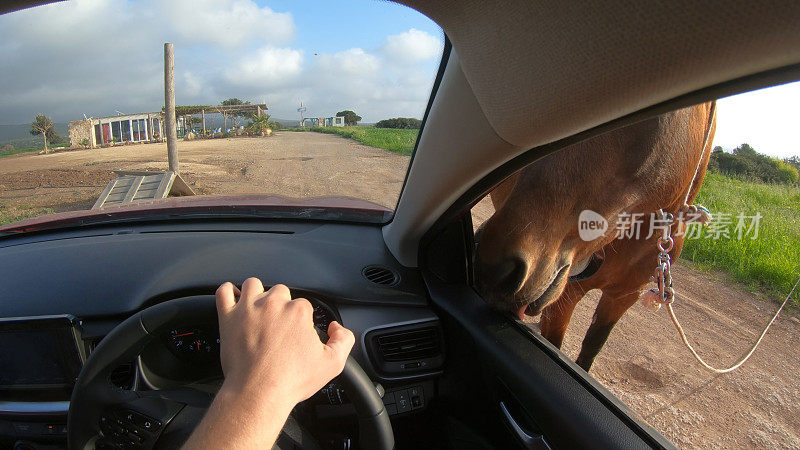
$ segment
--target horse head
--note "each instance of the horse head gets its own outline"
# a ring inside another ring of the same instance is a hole
[[[485,300],[498,309],[514,313],[522,319],[524,314],[534,315],[559,298],[568,282],[589,277],[596,271],[603,256],[603,248],[615,239],[620,214],[646,213],[673,206],[694,175],[703,138],[707,138],[708,103],[657,117],[571,145],[524,168],[498,186],[491,194],[496,212],[482,227],[475,260],[476,286]]]
[[[477,286],[484,299],[496,308],[513,313],[522,319],[524,314],[535,315],[558,298],[568,282],[591,276],[601,265],[603,248],[614,231],[617,216],[634,198],[625,201],[619,196],[609,196],[610,191],[618,193],[633,190],[624,186],[617,173],[604,171],[593,163],[594,157],[576,158],[580,152],[573,149],[566,154],[557,154],[558,160],[551,156],[526,168],[505,182],[491,195],[496,208],[495,214],[481,226],[475,266]],[[569,165],[578,161],[578,167]]]

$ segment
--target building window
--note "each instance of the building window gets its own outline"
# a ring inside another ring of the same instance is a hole
[[[121,125],[121,132],[120,141],[124,142],[126,141],[130,141],[131,139],[131,122],[127,120],[119,122]]]
[[[137,140],[142,141],[147,140],[147,132],[146,123],[145,119],[138,119],[139,129],[139,139]]]
[[[111,123],[111,132],[112,130],[111,139],[115,142],[120,142],[121,140],[122,133],[121,132],[121,122],[117,121]]]
[[[155,139],[160,137],[160,124],[159,120],[154,118],[153,120],[152,118],[151,133],[151,137]]]

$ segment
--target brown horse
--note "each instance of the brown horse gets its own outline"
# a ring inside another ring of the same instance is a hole
[[[635,303],[650,280],[657,263],[658,231],[648,238],[652,215],[660,209],[675,214],[688,196],[689,205],[697,195],[705,175],[715,128],[715,103],[711,102],[675,111],[577,143],[528,166],[506,180],[490,194],[496,212],[482,227],[476,258],[476,278],[478,290],[489,303],[499,309],[515,313],[520,319],[541,313],[541,334],[555,346],[560,347],[575,306],[590,289],[601,289],[602,293],[576,363],[588,371],[618,320]],[[589,209],[607,221],[605,233],[593,240],[583,240],[579,231],[579,215]],[[634,228],[619,217],[641,217],[641,234],[637,237]],[[683,244],[683,236],[676,236],[671,255],[673,261],[679,257]],[[672,228],[673,235],[681,234],[687,226],[682,222]],[[626,230],[626,237],[617,239],[617,230]]]

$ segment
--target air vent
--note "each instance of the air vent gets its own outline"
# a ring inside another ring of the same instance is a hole
[[[423,323],[375,330],[367,334],[366,341],[369,355],[377,369],[384,373],[394,374],[428,372],[439,369],[443,362],[443,354],[441,332],[435,322]]]
[[[406,331],[377,337],[377,349],[380,356],[384,361],[394,362],[395,361],[406,361],[432,357],[440,353],[440,348],[437,330],[432,327],[423,329]]]
[[[108,379],[111,384],[124,390],[128,390],[133,388],[136,374],[135,371],[135,367],[133,363],[126,363],[119,366],[112,371]]]
[[[363,276],[370,281],[377,284],[391,286],[396,284],[399,280],[399,275],[395,272],[387,268],[379,266],[367,266],[362,271]]]

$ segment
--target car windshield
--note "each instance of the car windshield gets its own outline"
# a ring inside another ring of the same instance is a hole
[[[176,207],[202,200],[204,205],[269,204],[288,196],[281,204],[327,207],[346,205],[361,209],[385,210],[380,219],[388,221],[400,194],[443,51],[444,34],[428,17],[396,3],[372,1],[302,2],[247,0],[187,1],[118,0],[96,1],[71,0],[0,15],[0,53],[5,69],[0,74],[0,225],[53,213],[90,210],[109,211],[137,207],[141,215],[154,213],[147,208],[168,202]],[[174,95],[174,123],[170,111],[172,91]],[[170,123],[175,135],[174,146],[170,145]],[[349,197],[365,201],[347,201],[331,197]]]

